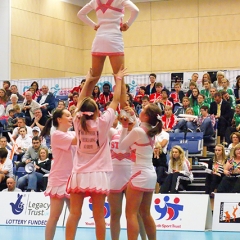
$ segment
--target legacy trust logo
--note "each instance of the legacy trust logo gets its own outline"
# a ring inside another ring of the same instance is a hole
[[[19,194],[17,196],[17,201],[15,203],[11,202],[10,205],[11,205],[13,214],[17,215],[21,214],[24,208],[24,205],[22,201],[21,202],[23,195]]]
[[[108,202],[105,202],[104,205],[104,217],[105,219],[109,217],[110,215],[110,207]],[[93,210],[92,199],[91,197],[89,200],[89,209],[92,211]]]

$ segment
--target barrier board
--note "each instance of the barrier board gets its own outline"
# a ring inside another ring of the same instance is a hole
[[[215,231],[240,231],[240,194],[236,194],[236,193],[231,194],[227,193],[228,194],[221,193],[217,193],[216,195],[215,193],[214,206],[214,210],[213,219],[212,230]]]

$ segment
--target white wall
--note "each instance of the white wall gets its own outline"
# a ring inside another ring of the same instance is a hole
[[[10,76],[10,46],[11,42],[10,38],[11,20],[10,22],[11,16],[11,0],[0,0],[0,50],[0,79],[3,80],[9,80]]]

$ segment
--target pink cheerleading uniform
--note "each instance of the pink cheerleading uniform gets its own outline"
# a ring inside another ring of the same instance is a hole
[[[118,146],[120,137],[121,130],[117,130],[111,127],[110,132],[110,144],[112,160],[113,167],[113,171],[110,176],[110,192],[117,193],[124,191],[126,188],[131,176],[131,164],[132,166],[131,154],[130,150],[126,151],[127,150],[120,150]]]
[[[67,182],[72,170],[73,164],[73,157],[76,147],[71,145],[72,141],[75,137],[76,133],[72,131],[64,132],[57,130],[55,130],[51,136],[51,142],[53,158],[53,162],[48,179],[48,184],[45,192],[45,196],[56,197],[61,198],[70,196],[66,192],[66,186]]]
[[[129,134],[127,128],[123,128],[120,138],[119,143],[119,149],[126,149],[131,148],[132,151],[135,151],[136,160],[132,166],[132,170],[130,182],[130,186],[135,189],[146,192],[152,192],[155,188],[155,186],[157,179],[156,173],[152,163],[152,156],[153,152],[154,138],[148,137],[146,133],[147,129],[152,129],[151,125],[145,123],[141,123],[141,126],[134,128]]]
[[[78,143],[77,150],[74,158],[73,167],[72,173],[69,179],[67,186],[67,193],[74,193],[85,192],[87,196],[94,192],[105,194],[108,194],[109,190],[109,174],[112,170],[112,161],[111,157],[109,144],[108,133],[115,119],[115,111],[109,107],[101,116],[95,120],[88,120],[86,121],[89,132],[85,132],[81,129],[80,120],[77,115],[74,119],[74,127],[76,132]]]
[[[124,55],[124,46],[122,34],[120,28],[124,14],[124,8],[128,8],[131,12],[131,15],[127,23],[129,28],[136,18],[138,14],[138,8],[129,0],[92,0],[81,9],[77,14],[79,18],[85,23],[93,27],[93,28],[97,25],[101,26],[97,30],[95,38],[92,45],[92,55],[101,56]],[[92,10],[96,11],[98,22],[97,24],[90,19],[87,15]]]

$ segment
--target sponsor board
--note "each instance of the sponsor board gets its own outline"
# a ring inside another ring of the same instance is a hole
[[[213,225],[212,230],[215,231],[240,231],[240,194],[224,194],[218,193],[220,194],[215,194],[214,204]]]
[[[0,225],[18,225],[45,226],[47,222],[50,212],[50,201],[49,197],[45,197],[43,193],[13,192],[11,193],[5,192],[0,193],[1,204]],[[63,211],[58,222],[57,226],[63,226],[64,211]]]

